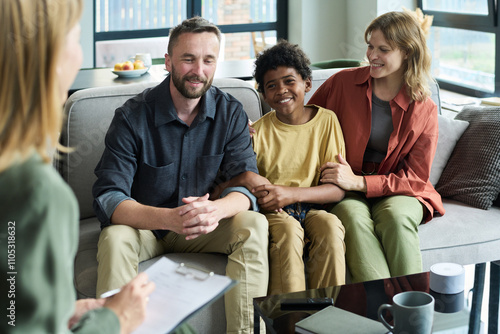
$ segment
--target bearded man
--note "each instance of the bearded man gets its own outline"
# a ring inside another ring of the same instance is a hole
[[[221,33],[217,27],[199,16],[184,21],[170,31],[165,64],[169,74],[164,81],[132,98],[117,110],[107,133],[103,155],[95,170],[97,180],[93,187],[94,208],[102,226],[98,247],[98,272],[97,295],[122,286],[137,275],[139,262],[170,252],[221,253],[228,255],[226,274],[239,283],[224,296],[228,333],[253,333],[253,315],[252,298],[266,295],[268,280],[268,226],[266,218],[257,212],[255,197],[243,187],[227,187],[219,198],[211,198],[210,194],[223,181],[229,181],[246,173],[259,173],[247,126],[248,118],[240,102],[212,85],[220,47]]]

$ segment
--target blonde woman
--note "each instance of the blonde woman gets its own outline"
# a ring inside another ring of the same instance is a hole
[[[79,43],[80,27],[78,23],[82,9],[83,0],[1,0],[0,5],[0,244],[0,271],[8,277],[2,283],[1,299],[7,298],[0,327],[1,333],[65,333],[71,331],[81,333],[129,333],[143,321],[148,296],[154,288],[154,283],[147,283],[147,275],[139,275],[123,288],[122,292],[106,300],[87,299],[76,302],[73,284],[73,264],[78,242],[78,208],[76,200],[70,189],[51,166],[49,154],[57,144],[62,116],[62,106],[68,90],[78,71],[82,61],[82,51]]]
[[[409,274],[422,271],[422,263],[419,245],[418,224],[431,220],[435,211],[444,214],[441,198],[428,180],[438,138],[437,107],[430,98],[430,90],[428,86],[431,60],[424,33],[416,15],[409,12],[390,12],[376,18],[366,29],[365,38],[368,45],[366,55],[370,66],[341,71],[328,79],[315,93],[309,102],[334,111],[340,120],[346,143],[346,157],[339,157],[340,163],[330,162],[322,166],[321,182],[335,184],[347,191],[345,198],[331,210],[345,225],[346,262],[355,282]]]

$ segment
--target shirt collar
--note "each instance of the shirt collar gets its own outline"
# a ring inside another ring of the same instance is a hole
[[[394,99],[389,102],[395,103],[402,109],[406,112],[411,104],[412,100],[408,95],[406,91],[406,85],[403,85],[398,93]],[[355,85],[362,85],[367,84],[371,93],[372,89],[372,82],[370,74],[370,70],[369,66],[364,67],[366,68],[361,68],[360,71],[357,71],[357,75],[354,80]]]
[[[176,111],[170,92],[170,73],[159,85],[154,88],[154,92],[151,97],[155,99],[154,112],[155,126],[157,127],[175,121],[181,122],[177,115]],[[207,118],[215,119],[216,106],[214,94],[216,89],[212,86],[202,97],[200,100],[200,111],[196,118],[198,123],[202,122]]]
[[[393,100],[396,104],[406,112],[409,108],[410,103],[411,105],[412,99],[407,95],[406,85],[403,85],[400,91]]]

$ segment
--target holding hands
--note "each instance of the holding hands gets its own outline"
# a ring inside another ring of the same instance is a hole
[[[297,188],[275,185],[269,183],[267,184],[263,184],[252,189],[252,193],[257,197],[259,206],[263,209],[267,211],[276,211],[280,212],[283,207],[291,204],[297,201],[294,194],[294,190]]]
[[[323,184],[327,183],[334,184],[338,186],[346,191],[357,191],[366,192],[366,183],[364,177],[354,174],[351,167],[343,157],[339,153],[338,157],[339,163],[332,162],[328,162],[323,165],[320,169],[321,175],[320,180]]]

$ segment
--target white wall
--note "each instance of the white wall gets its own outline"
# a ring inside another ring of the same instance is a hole
[[[377,3],[377,9],[378,15],[390,11],[398,11],[402,10],[403,7],[414,10],[416,7],[417,1],[415,0],[378,0]]]
[[[347,11],[346,15],[348,23],[346,38],[344,42],[344,57],[363,60],[366,52],[366,43],[364,39],[364,32],[369,24],[377,15],[377,5],[381,0],[376,1],[354,0],[348,0]]]
[[[303,50],[307,53],[313,63],[314,62],[336,58],[342,58],[342,46],[344,42],[346,34],[347,22],[345,14],[347,0],[289,0],[289,21],[288,25],[289,33],[289,41],[300,45]]]
[[[392,10],[400,10],[404,7],[411,9],[416,9],[416,0],[294,0],[289,1],[289,41],[300,45],[310,58],[312,62],[337,58],[346,58],[363,59],[366,51],[366,44],[364,40],[364,31],[371,21],[379,15]]]
[[[94,64],[93,59],[94,49],[93,32],[94,28],[93,17],[93,8],[94,0],[84,0],[84,9],[80,23],[81,27],[81,43],[83,51],[84,60],[83,61],[82,68],[92,68]]]

